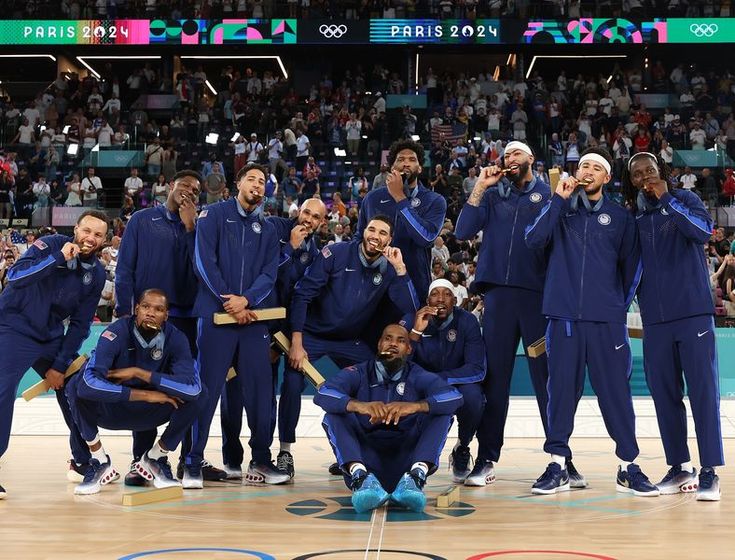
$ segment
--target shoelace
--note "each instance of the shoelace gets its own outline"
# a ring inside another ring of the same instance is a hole
[[[646,475],[638,468],[630,468],[634,465],[630,465],[627,470],[628,476],[631,486],[646,485],[651,485],[650,481]]]
[[[423,472],[418,469],[413,470],[408,473],[420,490],[425,484],[426,480]]]
[[[554,473],[552,472],[553,466],[554,465],[549,465],[544,472],[537,480],[537,482],[544,482],[552,480],[554,477]]]
[[[470,452],[468,448],[458,448],[453,456],[454,463],[459,470],[465,470],[468,468],[471,458]]]
[[[170,479],[173,479],[172,469],[166,457],[161,457],[156,461],[159,467],[165,476]]]
[[[708,489],[712,487],[714,482],[715,473],[713,469],[701,469],[699,477],[699,488],[704,489]]]
[[[95,459],[91,459],[89,465],[84,477],[83,483],[88,483],[92,481],[100,467],[100,463]]]
[[[681,467],[677,465],[676,466],[672,466],[662,480],[662,482],[668,482],[674,479],[681,471]]]
[[[367,477],[367,473],[359,468],[351,477],[351,484],[350,486],[352,490],[356,490],[361,488]]]

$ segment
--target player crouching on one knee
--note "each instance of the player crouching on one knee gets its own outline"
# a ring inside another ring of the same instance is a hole
[[[75,494],[96,494],[105,485],[117,479],[118,475],[100,441],[98,428],[139,431],[151,429],[168,422],[168,426],[152,449],[142,456],[136,467],[140,474],[153,482],[156,489],[181,485],[174,477],[167,456],[168,452],[176,448],[200,411],[200,396],[203,391],[197,367],[184,334],[166,321],[168,317],[168,302],[164,293],[155,288],[143,292],[135,308],[134,316],[121,319],[111,325],[100,337],[96,348],[84,369],[69,382],[66,389],[75,422],[89,447],[92,457],[83,482],[75,488]]]

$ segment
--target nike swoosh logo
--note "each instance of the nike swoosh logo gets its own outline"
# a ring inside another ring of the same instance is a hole
[[[386,203],[390,202],[391,199],[386,199],[388,200],[380,200],[380,203]]]
[[[267,334],[266,334],[262,337],[265,339],[266,339],[270,336]]]
[[[710,331],[707,330],[701,333],[698,333],[697,337],[701,337],[708,332]]]
[[[234,220],[226,219],[226,222],[229,223],[236,223],[236,221]]]
[[[352,272],[357,270],[355,269],[345,268],[346,273],[347,272]]]
[[[157,221],[162,219],[162,217],[155,217],[157,218],[152,218],[152,221]]]
[[[622,345],[616,345],[615,348],[616,351],[623,347],[624,346],[626,345],[624,344],[620,344]]]

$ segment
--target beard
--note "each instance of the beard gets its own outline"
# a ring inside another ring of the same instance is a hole
[[[379,354],[378,361],[383,364],[387,372],[391,375],[393,375],[402,369],[406,363],[407,360],[405,356],[404,357],[400,357],[396,355],[391,355],[384,357]]]
[[[530,168],[530,162],[523,162],[525,163],[519,164],[517,170],[512,174],[510,178],[512,182],[517,183],[521,182],[528,172]]]

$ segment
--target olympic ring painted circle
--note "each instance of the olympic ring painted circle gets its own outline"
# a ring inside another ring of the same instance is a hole
[[[294,558],[291,560],[307,560],[339,554],[355,552],[360,553],[375,552],[379,552],[381,556],[385,554],[396,554],[414,556],[428,560],[447,560],[444,557],[428,553],[402,550],[386,549],[344,549],[340,550],[334,550],[330,551],[309,553]]]
[[[259,560],[276,560],[275,557],[268,554],[256,551],[241,549],[219,548],[203,547],[205,548],[187,548],[165,549],[146,551],[130,554],[119,558],[118,560],[133,560],[139,558],[148,557],[172,553],[189,552],[206,552],[231,553],[240,556],[247,556],[255,558]]]

